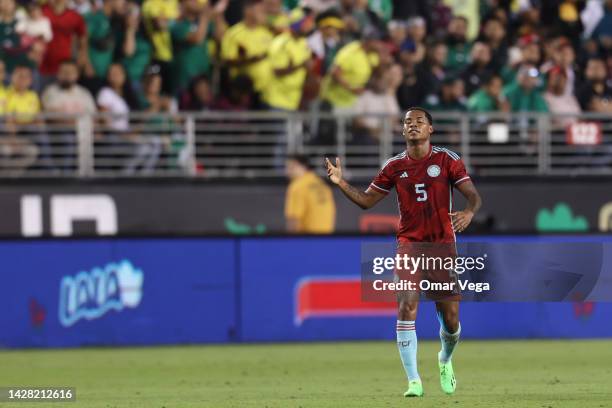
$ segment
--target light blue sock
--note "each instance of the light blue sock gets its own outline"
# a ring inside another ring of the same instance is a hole
[[[452,334],[448,332],[443,324],[441,324],[439,333],[441,342],[441,350],[438,356],[441,363],[447,363],[451,360],[453,352],[457,343],[458,343],[461,331],[461,327],[460,323],[456,332]]]
[[[420,380],[417,368],[417,337],[415,327],[415,321],[402,321],[398,320],[396,325],[397,341],[398,350],[407,376],[409,380]]]

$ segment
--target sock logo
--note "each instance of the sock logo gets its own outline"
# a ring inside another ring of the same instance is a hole
[[[410,346],[410,342],[409,340],[407,341],[398,341],[397,343],[399,347],[408,347]]]

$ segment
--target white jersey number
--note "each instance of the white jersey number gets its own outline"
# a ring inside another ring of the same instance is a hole
[[[420,196],[417,196],[417,200],[418,202],[422,202],[427,201],[428,196],[427,195],[427,191],[423,188],[425,188],[425,184],[423,183],[421,184],[415,184],[415,189],[416,193]]]

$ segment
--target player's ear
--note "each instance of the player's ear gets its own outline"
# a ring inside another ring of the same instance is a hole
[[[429,129],[430,134],[434,133],[434,129],[432,125],[431,126],[430,124]]]

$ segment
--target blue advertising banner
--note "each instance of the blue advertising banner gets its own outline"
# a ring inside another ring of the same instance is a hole
[[[125,345],[278,341],[324,341],[328,340],[393,339],[395,334],[396,301],[392,300],[373,302],[362,299],[361,260],[363,245],[377,242],[392,243],[392,239],[349,237],[246,237],[242,238],[144,239],[114,239],[43,241],[0,241],[0,254],[3,264],[0,292],[0,347],[68,347],[88,345]],[[612,337],[612,303],[599,303],[588,298],[561,302],[462,302],[460,316],[464,338],[579,338]],[[594,236],[586,238],[548,237],[477,238],[463,243],[516,243],[516,250],[528,251],[532,243],[610,243],[611,237]],[[421,338],[438,338],[438,325],[432,301],[420,304],[417,327]],[[597,265],[612,269],[610,244],[605,244]]]
[[[231,240],[193,239],[175,239],[171,240],[122,240],[1,242],[0,256],[3,261],[2,284],[0,288],[0,346],[17,347],[58,347],[88,345],[124,345],[180,343],[219,342],[235,340],[235,275],[235,242]]]
[[[296,238],[280,240],[244,239],[240,248],[242,271],[242,340],[249,341],[319,340],[352,339],[392,339],[395,335],[395,317],[397,308],[395,299],[375,302],[363,297],[360,257],[364,246],[394,248],[392,240],[345,238]],[[488,301],[487,296],[477,299],[473,296],[461,304],[461,319],[464,338],[537,338],[612,337],[612,327],[606,323],[612,315],[612,303],[595,303],[581,296],[575,303],[571,297],[547,298],[558,302],[533,302],[537,297],[521,295],[520,288],[527,290],[533,286],[525,275],[531,273],[535,279],[538,273],[554,282],[558,273],[564,280],[570,272],[566,267],[581,261],[580,275],[591,289],[600,269],[606,273],[600,276],[609,277],[612,270],[611,238],[604,236],[586,237],[480,237],[465,241],[480,250],[479,243],[486,242],[486,250],[496,255],[497,276],[512,281],[512,285],[506,284],[511,294],[506,296],[513,302],[490,301],[483,303],[474,300]],[[438,323],[432,301],[420,304],[418,324],[420,337],[438,338]],[[559,249],[559,262],[549,265],[555,249]],[[537,271],[542,259],[547,261],[548,268]],[[595,299],[607,299],[593,290],[584,292],[598,295]],[[566,257],[572,253],[581,255],[575,259]],[[602,288],[611,283],[600,281]],[[571,284],[583,283],[578,279]],[[504,252],[504,247],[514,252]]]

